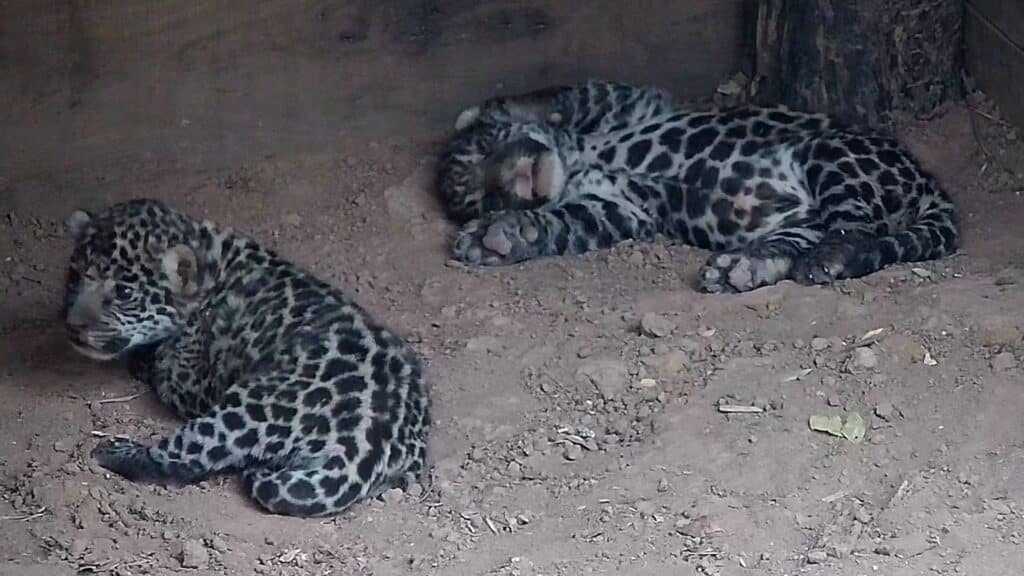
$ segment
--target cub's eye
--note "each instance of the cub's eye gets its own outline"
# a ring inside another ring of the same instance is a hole
[[[125,285],[117,285],[115,289],[115,295],[118,300],[129,300],[133,296],[134,292],[133,288],[129,286]]]

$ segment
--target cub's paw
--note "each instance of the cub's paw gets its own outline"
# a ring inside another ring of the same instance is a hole
[[[752,259],[740,253],[722,253],[712,255],[705,264],[701,272],[700,287],[701,291],[708,293],[733,293],[751,290],[753,286]]]
[[[154,481],[161,476],[158,466],[149,453],[148,447],[129,440],[117,439],[100,444],[92,450],[91,456],[100,466],[129,480],[144,482]]]
[[[801,284],[807,285],[828,284],[847,277],[845,273],[848,262],[854,257],[856,248],[850,244],[821,244],[795,261],[792,276],[793,280]]]
[[[760,257],[738,252],[713,254],[704,266],[701,276],[701,290],[710,293],[730,293],[745,292],[776,283],[787,277],[791,261],[785,257]]]
[[[459,233],[454,243],[453,255],[455,259],[468,264],[485,265],[505,265],[529,259],[539,254],[540,231],[533,223],[527,212],[513,211],[494,214],[468,223]]]

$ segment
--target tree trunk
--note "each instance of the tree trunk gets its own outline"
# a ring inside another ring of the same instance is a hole
[[[942,104],[961,97],[963,0],[758,0],[754,96],[757,101],[781,103],[804,110],[829,112],[847,121],[878,127],[891,126],[893,110],[906,110],[924,118],[933,115]]]

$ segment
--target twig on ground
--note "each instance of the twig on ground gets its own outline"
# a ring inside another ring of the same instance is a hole
[[[0,521],[26,521],[41,517],[46,514],[47,510],[45,506],[38,509],[36,512],[28,514],[0,516]]]
[[[138,398],[146,394],[148,392],[144,391],[138,393],[126,396],[111,398],[104,398],[87,401],[87,404],[95,404],[100,405],[105,404],[129,402]]]

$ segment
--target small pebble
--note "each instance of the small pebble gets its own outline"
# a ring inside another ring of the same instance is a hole
[[[402,488],[392,488],[386,491],[382,494],[382,498],[386,504],[391,505],[395,504],[399,502],[403,499],[405,494]]]
[[[811,346],[812,350],[819,352],[825,350],[829,347],[829,341],[825,338],[820,337],[816,337],[811,340]]]
[[[880,418],[887,421],[892,419],[894,413],[894,409],[893,405],[889,402],[884,402],[877,404],[874,410],[875,414]]]
[[[223,553],[228,551],[228,546],[225,540],[219,536],[212,536],[209,540],[210,547],[214,550],[218,552]]]
[[[571,461],[575,461],[580,459],[583,455],[583,451],[581,447],[575,444],[569,444],[566,445],[563,455],[566,460]]]
[[[653,313],[646,313],[641,319],[641,332],[648,337],[657,338],[668,336],[675,328],[674,324],[661,316]]]
[[[997,372],[1011,370],[1017,366],[1017,360],[1011,352],[1004,352],[999,354],[998,354],[992,358],[991,363],[992,369]]]
[[[822,550],[813,550],[807,553],[807,559],[808,563],[813,564],[821,564],[826,562],[828,557],[826,551]]]
[[[875,352],[868,347],[860,347],[855,349],[853,356],[853,362],[856,367],[864,369],[872,369],[878,366],[878,361]]]
[[[193,539],[189,539],[183,543],[180,554],[180,560],[182,568],[197,569],[207,566],[209,559],[209,553],[201,541]]]
[[[511,461],[507,466],[506,471],[512,478],[517,479],[521,477],[522,473],[521,465],[515,461]]]

